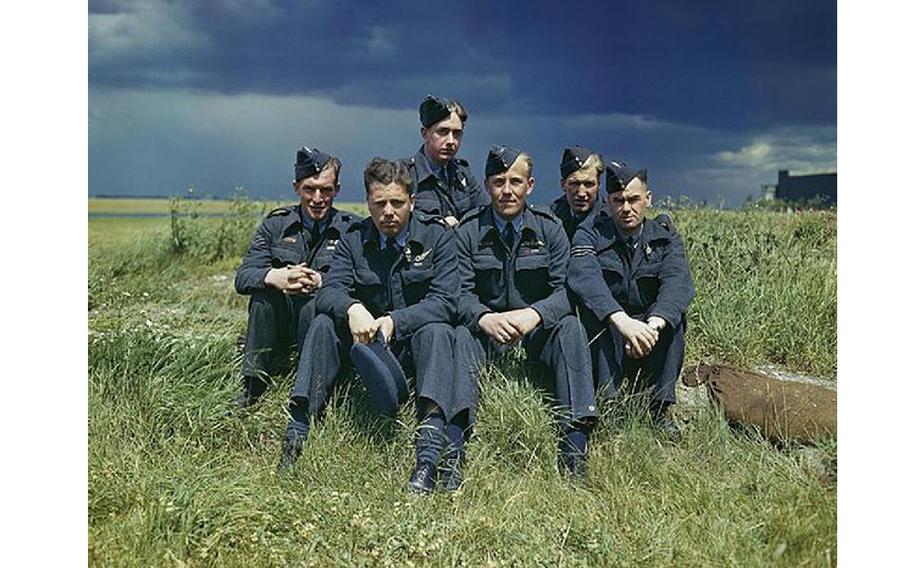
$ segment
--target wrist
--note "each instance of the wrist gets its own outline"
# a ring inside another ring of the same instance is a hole
[[[629,317],[625,312],[621,311],[617,311],[609,315],[607,318],[609,322],[618,327],[627,321]]]

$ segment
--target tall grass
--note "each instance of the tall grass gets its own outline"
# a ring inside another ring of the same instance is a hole
[[[90,249],[89,410],[89,562],[94,565],[228,566],[345,565],[614,566],[829,565],[836,563],[836,485],[813,474],[796,448],[776,448],[750,433],[733,433],[710,405],[687,408],[684,440],[674,447],[654,437],[636,399],[601,404],[602,420],[593,440],[588,483],[574,485],[557,474],[553,414],[534,371],[517,359],[483,374],[477,430],[470,444],[465,487],[457,493],[415,498],[403,490],[413,459],[414,407],[406,405],[396,422],[382,421],[368,407],[362,385],[346,376],[323,418],[316,422],[300,464],[287,475],[275,474],[292,377],[285,375],[252,412],[231,412],[230,402],[237,386],[246,303],[232,291],[230,275],[242,252],[222,244],[248,240],[250,228],[236,227],[236,239],[217,229],[222,219],[189,219],[188,231],[209,224],[176,253],[168,233],[124,243],[122,247]],[[835,370],[834,297],[834,215],[791,216],[686,210],[672,214],[685,237],[699,293],[690,313],[689,358],[775,363],[828,375]],[[836,460],[836,441],[821,448],[826,459]]]

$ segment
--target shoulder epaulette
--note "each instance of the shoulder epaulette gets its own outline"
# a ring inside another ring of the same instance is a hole
[[[430,224],[440,224],[444,226],[448,226],[443,217],[439,215],[433,213],[429,213],[422,210],[415,209],[412,213],[419,220],[425,223]]]
[[[662,213],[655,218],[655,221],[661,226],[667,230],[671,232],[675,232],[675,227],[672,223],[669,217],[666,213]]]
[[[463,224],[470,220],[479,217],[485,206],[480,206],[470,210],[465,213],[460,220],[460,224]]]
[[[548,208],[539,208],[533,204],[529,204],[528,208],[531,212],[556,222],[560,222],[557,216]]]
[[[285,215],[289,214],[293,211],[293,207],[279,207],[274,209],[267,214],[267,217],[270,218],[274,216]]]

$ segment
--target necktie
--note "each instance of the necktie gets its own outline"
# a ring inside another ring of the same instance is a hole
[[[399,255],[400,251],[397,241],[393,239],[386,240],[386,245],[383,251],[386,262],[389,267],[391,267],[397,259]]]
[[[319,241],[320,237],[320,226],[319,222],[315,222],[311,231],[311,238],[310,243],[311,249],[316,247]]]
[[[630,258],[634,256],[635,248],[635,237],[627,237],[625,241],[626,247]]]
[[[508,222],[504,230],[503,235],[503,240],[509,252],[513,251],[515,239],[515,233],[514,228],[511,222]]]

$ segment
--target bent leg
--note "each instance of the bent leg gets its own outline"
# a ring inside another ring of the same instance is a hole
[[[566,414],[566,421],[576,422],[593,420],[597,415],[596,411],[591,358],[585,331],[577,317],[568,314],[560,320],[552,330],[536,329],[529,338],[528,347],[530,356],[539,360],[553,370],[557,401],[560,407]]]
[[[325,405],[329,394],[336,378],[347,358],[351,342],[349,333],[338,333],[331,318],[324,314],[318,314],[313,318],[303,344],[294,387],[291,396],[292,402],[302,408],[307,408],[309,416],[316,415]]]
[[[254,377],[265,382],[278,373],[288,354],[289,348],[294,336],[293,324],[291,314],[292,310],[287,296],[278,290],[269,289],[255,292],[251,295],[248,311],[248,322],[246,340],[244,347],[243,367],[242,372],[244,377]]]
[[[420,327],[410,339],[410,354],[414,362],[416,383],[415,397],[428,399],[436,404],[447,418],[451,417],[453,389],[456,374],[454,353],[455,341],[455,331],[450,324],[432,323]]]
[[[676,403],[676,383],[682,369],[685,349],[685,337],[686,321],[684,316],[679,325],[674,328],[668,326],[661,330],[658,342],[642,363],[641,367],[642,379],[652,388],[651,395],[652,406],[660,405],[665,407]]]

